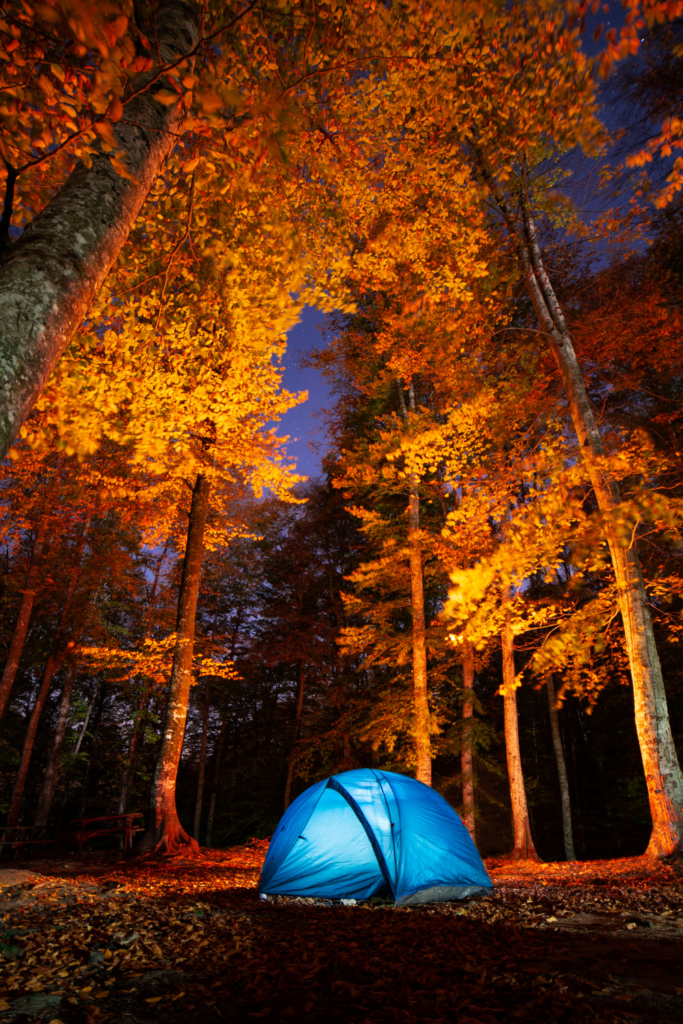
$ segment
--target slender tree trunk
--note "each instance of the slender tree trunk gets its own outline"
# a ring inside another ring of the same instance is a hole
[[[222,718],[212,782],[207,821],[206,846],[210,847],[212,842],[215,811],[222,759],[228,716],[227,702]],[[243,604],[239,604],[230,647],[230,659],[234,660],[244,608]]]
[[[139,702],[134,722],[133,729],[129,745],[128,753],[120,790],[118,806],[118,814],[125,814],[129,787],[133,770],[134,762],[137,746],[141,731],[141,725],[146,707],[149,697],[149,692],[144,690]]]
[[[293,742],[292,752],[289,761],[284,800],[284,809],[287,809],[291,801],[291,792],[293,783],[295,776],[295,756],[296,746],[299,736],[303,710],[303,705],[306,676],[302,659],[298,663],[299,673]]]
[[[91,522],[91,515],[88,515],[79,539],[74,565],[61,613],[59,626],[45,668],[42,683],[31,714],[7,816],[7,825],[13,827],[18,823],[21,804],[32,757],[36,735],[41,715],[48,696],[53,676],[59,671],[76,644],[74,640],[66,641],[66,629],[80,575],[82,558]]]
[[[463,653],[463,722],[462,729],[461,762],[463,798],[463,821],[472,839],[476,843],[475,806],[473,770],[473,735],[472,731],[473,719],[474,654],[471,644],[466,641]]]
[[[63,685],[59,713],[51,750],[49,756],[34,822],[36,826],[45,826],[48,822],[51,808],[59,778],[59,770],[70,705],[71,695],[76,674],[77,662],[73,658],[68,664]]]
[[[222,720],[217,750],[207,819],[206,846],[210,848],[212,840],[214,821],[220,769],[222,758],[226,730],[228,718],[228,709],[226,705]]]
[[[536,851],[531,834],[519,742],[516,676],[514,660],[514,635],[510,625],[506,622],[502,634],[504,713],[506,750],[513,820],[514,840],[512,855],[513,860],[540,860]]]
[[[416,757],[416,779],[430,786],[432,781],[431,730],[428,689],[422,548],[420,538],[419,499],[419,477],[412,471],[409,478],[408,527],[408,545],[411,585],[411,602],[413,645],[414,722]],[[408,418],[401,382],[397,381],[402,416],[407,422]],[[409,405],[411,413],[415,411],[414,387],[411,380],[409,384]]]
[[[86,767],[83,783],[78,817],[81,818],[85,817],[90,778],[94,753],[96,746],[100,726],[107,695],[106,690],[102,687],[98,687],[89,711],[95,706],[94,721],[89,755]],[[79,746],[85,733],[85,728],[79,739]]]
[[[207,680],[205,690],[205,696],[202,723],[202,731],[199,761],[199,769],[193,835],[198,844],[200,840],[200,833],[201,815],[203,800],[204,788],[208,722],[210,706],[210,686]]]
[[[664,685],[644,580],[635,541],[626,547],[614,526],[614,513],[622,502],[618,482],[604,468],[605,451],[563,312],[543,264],[534,220],[526,197],[522,197],[522,233],[518,232],[515,211],[508,198],[498,195],[480,156],[480,166],[504,216],[509,232],[515,242],[527,289],[542,329],[546,334],[561,375],[572,419],[599,508],[604,515],[605,532],[613,564],[634,692],[635,720],[649,798],[653,829],[646,853],[660,858],[683,854],[683,776],[673,740]]]
[[[168,107],[154,99],[154,93],[165,87],[163,75],[157,82],[158,71],[152,70],[136,78],[131,85],[133,97],[124,106],[123,118],[114,127],[114,134],[132,180],[119,176],[106,153],[94,157],[90,169],[80,163],[65,184],[10,248],[0,271],[0,458],[8,449],[121,250],[151,188],[181,132],[186,113],[181,101]],[[161,61],[167,63],[192,50],[199,38],[195,7],[179,0],[164,0],[146,33]]]
[[[143,718],[150,695],[149,691],[145,689],[141,695],[133,725],[133,729],[130,740],[128,754],[122,778],[118,806],[118,814],[125,814],[128,792],[133,774],[134,760],[142,725]],[[170,535],[166,540],[161,554],[156,561],[152,585],[144,618],[149,631],[156,598],[157,590],[160,573],[167,554],[170,541]]]
[[[184,846],[188,852],[199,853],[198,843],[182,828],[178,818],[175,795],[177,776],[185,731],[190,687],[191,683],[196,611],[203,555],[204,531],[209,508],[210,481],[200,473],[194,486],[179,598],[176,628],[177,635],[163,733],[152,785],[150,800],[150,821],[143,837],[136,847],[138,853],[154,852],[175,854]]]
[[[78,755],[85,737],[87,729],[92,713],[97,701],[101,686],[101,681],[97,680],[91,701],[87,709],[85,718],[83,722],[81,730],[73,752],[74,758]]]
[[[0,719],[4,714],[18,670],[28,630],[32,610],[38,588],[49,522],[48,516],[46,515],[39,520],[33,547],[30,565],[26,580],[19,612],[2,677],[0,681]]]
[[[559,724],[556,697],[552,674],[547,677],[547,691],[551,730],[560,787],[564,846],[567,861],[576,860],[573,838],[571,814],[571,803],[566,765]]]

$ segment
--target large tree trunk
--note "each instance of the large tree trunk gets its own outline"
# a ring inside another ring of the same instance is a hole
[[[647,853],[657,858],[683,854],[683,776],[672,736],[666,696],[643,575],[635,543],[625,547],[613,523],[614,513],[622,501],[618,483],[605,470],[603,462],[605,451],[564,316],[542,261],[535,225],[527,200],[522,196],[523,232],[517,232],[515,209],[507,198],[498,194],[482,162],[481,167],[495,196],[516,246],[526,285],[542,330],[546,333],[562,379],[572,419],[599,508],[604,514],[605,532],[613,564],[634,692],[635,720],[644,770],[653,825]]]
[[[53,676],[58,672],[75,646],[75,640],[66,641],[66,629],[80,575],[81,563],[91,523],[90,513],[83,526],[75,555],[75,562],[62,608],[58,629],[45,668],[43,678],[29,722],[6,822],[8,826],[17,826],[22,799],[34,748],[35,739],[41,715],[48,696]]]
[[[138,853],[155,852],[169,854],[178,853],[184,847],[186,852],[199,853],[198,843],[182,828],[178,818],[175,796],[177,776],[185,731],[192,670],[196,612],[203,555],[204,531],[209,508],[210,481],[200,473],[194,485],[179,598],[176,628],[177,635],[162,738],[153,780],[150,801],[150,819],[146,832],[136,847]]]
[[[120,252],[150,190],[183,127],[186,113],[182,100],[168,107],[153,98],[155,92],[166,87],[155,69],[138,77],[132,84],[133,97],[124,106],[123,118],[113,130],[133,180],[121,178],[105,154],[94,157],[90,169],[80,163],[61,189],[11,247],[0,270],[0,457],[4,456]],[[195,6],[178,0],[164,0],[146,33],[163,64],[174,60],[196,47],[199,37]]]
[[[208,680],[206,683],[204,704],[202,722],[202,731],[200,748],[198,781],[193,832],[195,840],[199,843],[200,839],[200,834],[201,814],[203,802],[208,725],[208,721],[210,706],[210,686]]]
[[[502,646],[505,741],[513,820],[514,840],[512,855],[513,860],[540,860],[536,851],[531,834],[519,741],[516,676],[514,660],[514,635],[509,623],[505,624],[501,638]]]
[[[292,750],[289,761],[288,768],[284,799],[284,809],[287,809],[291,801],[291,792],[295,775],[295,759],[296,745],[299,737],[303,710],[303,705],[306,675],[304,671],[303,661],[301,659],[298,663],[299,674],[297,694],[297,703],[296,708]]]
[[[416,779],[430,786],[432,782],[431,734],[428,688],[422,549],[420,539],[419,496],[419,480],[415,472],[411,472],[409,480],[408,525],[408,545],[411,585],[412,636],[413,642],[414,732],[416,756]],[[401,382],[397,381],[401,411],[404,419],[408,418]],[[414,386],[411,379],[408,387],[410,411],[415,412]]]
[[[38,588],[49,522],[49,518],[45,514],[38,522],[29,569],[27,575],[18,617],[13,634],[7,659],[0,684],[0,719],[4,714],[18,670],[28,630],[32,610]]]
[[[463,821],[472,839],[476,843],[475,808],[473,769],[473,735],[472,731],[473,717],[474,654],[471,644],[466,641],[463,652],[463,694],[461,758],[462,785],[463,795]]]
[[[574,847],[571,814],[571,804],[567,772],[559,725],[556,696],[552,674],[547,677],[547,691],[552,738],[556,760],[560,790],[563,827],[564,848],[567,861],[572,861],[576,859]]]
[[[73,658],[68,664],[63,685],[59,713],[51,750],[49,755],[34,822],[37,827],[47,825],[54,796],[59,779],[59,769],[70,706],[71,695],[76,674],[77,662]]]

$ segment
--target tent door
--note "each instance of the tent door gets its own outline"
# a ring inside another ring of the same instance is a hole
[[[355,799],[335,778],[331,776],[326,788],[331,788],[340,794],[347,802],[356,815],[366,834],[371,845],[379,866],[388,888],[388,894],[395,898],[394,888],[385,858],[372,829],[363,812]]]

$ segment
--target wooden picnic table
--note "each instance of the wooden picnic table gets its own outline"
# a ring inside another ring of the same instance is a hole
[[[90,843],[93,838],[101,836],[118,835],[122,836],[124,849],[131,847],[133,843],[133,838],[136,833],[143,830],[142,826],[136,824],[135,820],[143,817],[142,811],[132,813],[102,816],[72,820],[71,824],[77,826],[74,836],[78,844],[78,854],[82,853],[83,845],[87,842],[90,850]]]

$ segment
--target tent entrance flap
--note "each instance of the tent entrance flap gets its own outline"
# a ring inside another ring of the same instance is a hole
[[[335,778],[331,777],[327,783],[327,787],[339,793],[347,802],[357,817],[365,832],[370,843],[391,896],[395,898],[395,888],[382,851],[372,829],[363,812],[357,802],[351,795]]]

